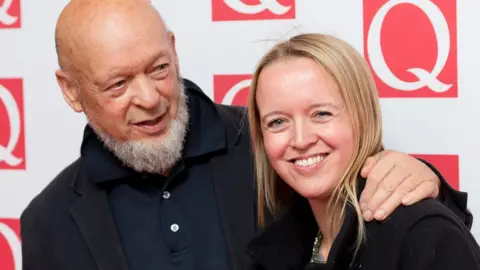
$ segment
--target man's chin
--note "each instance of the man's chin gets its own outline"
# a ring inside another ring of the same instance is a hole
[[[151,138],[145,138],[121,142],[110,140],[104,140],[105,146],[116,155],[126,166],[130,167],[139,172],[162,173],[172,168],[181,156],[182,145],[174,142],[168,138],[163,138],[158,136]]]
[[[126,141],[127,142],[143,143],[148,144],[159,144],[166,140],[166,139],[168,135],[168,130],[164,131],[165,132],[154,134],[144,134],[146,133],[139,132],[132,138]]]
[[[181,123],[177,121],[172,121],[169,127],[163,133],[154,135],[134,132],[130,132],[130,140],[125,140],[119,141],[105,133],[97,132],[106,147],[118,157],[126,166],[130,167],[139,172],[162,173],[167,171],[172,168],[181,157],[186,131],[186,123]]]
[[[128,133],[130,139],[124,140],[117,140],[108,133],[104,133],[95,126],[93,122],[89,121],[90,124],[107,148],[119,158],[126,166],[130,167],[139,172],[162,173],[166,172],[172,168],[181,157],[183,149],[184,141],[186,138],[189,117],[187,103],[187,98],[182,86],[180,93],[179,105],[176,118],[168,121],[164,128],[160,128],[161,132],[153,132],[133,129]]]

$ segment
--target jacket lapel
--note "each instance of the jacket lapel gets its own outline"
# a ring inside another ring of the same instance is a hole
[[[233,269],[246,269],[245,265],[245,249],[249,241],[255,235],[255,214],[254,195],[252,186],[248,185],[248,181],[253,181],[250,174],[245,173],[246,168],[241,167],[237,161],[242,158],[239,153],[233,155],[219,156],[211,160],[216,197],[220,212],[224,233],[229,250],[230,258],[232,262]]]
[[[246,247],[248,243],[253,237],[256,231],[256,219],[255,192],[249,139],[242,129],[247,127],[241,125],[240,121],[231,121],[232,126],[228,124],[227,135],[227,147],[223,155],[221,154],[214,156],[210,161],[210,165],[212,169],[215,192],[222,222],[223,232],[225,236],[232,265],[232,269],[247,269],[248,262],[249,258],[246,252]],[[222,111],[220,107],[219,111],[224,121],[229,121]],[[239,109],[239,114],[246,112]]]
[[[117,235],[114,219],[110,210],[107,195],[104,191],[96,188],[89,180],[85,174],[79,176],[73,184],[74,189],[82,195],[78,202],[71,207],[71,214],[77,225],[100,270],[127,270],[127,266],[122,251],[121,245]]]

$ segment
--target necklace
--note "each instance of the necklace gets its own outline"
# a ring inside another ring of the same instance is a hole
[[[315,239],[312,251],[312,256],[310,262],[313,263],[325,263],[325,261],[319,251],[323,237],[323,236],[320,230],[319,230],[317,235]]]

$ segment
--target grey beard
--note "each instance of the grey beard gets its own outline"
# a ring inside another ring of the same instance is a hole
[[[180,91],[176,117],[171,122],[165,138],[161,141],[152,142],[130,141],[121,142],[114,139],[112,137],[96,128],[94,124],[89,121],[92,128],[99,137],[104,143],[105,147],[111,151],[120,160],[127,166],[138,172],[142,172],[162,174],[166,174],[181,158],[188,126],[189,114],[187,104],[187,97],[185,92],[185,88],[182,81],[179,81],[180,87]]]

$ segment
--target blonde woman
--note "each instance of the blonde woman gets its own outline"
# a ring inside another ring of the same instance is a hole
[[[249,251],[258,269],[366,269],[370,270],[405,269],[480,269],[480,254],[478,245],[465,225],[441,203],[431,199],[422,201],[407,207],[399,207],[383,222],[364,223],[359,204],[359,196],[366,181],[360,177],[360,170],[367,158],[383,150],[382,143],[382,123],[377,91],[368,67],[361,55],[346,43],[332,36],[317,34],[302,34],[275,46],[261,60],[254,75],[249,102],[249,118],[254,150],[258,193],[259,222],[264,225],[266,216],[273,212],[277,219],[264,228],[263,232],[249,244]]]

